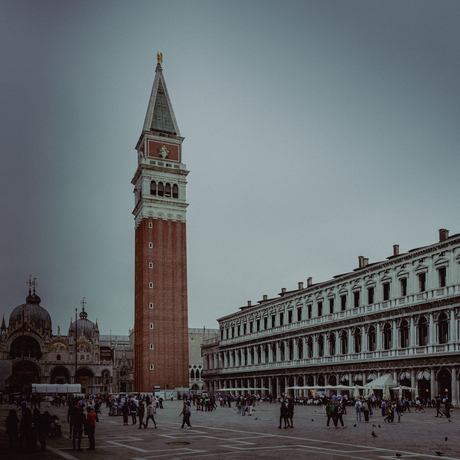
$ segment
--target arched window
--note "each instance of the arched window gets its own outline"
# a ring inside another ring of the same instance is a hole
[[[312,337],[309,337],[308,340],[307,344],[307,348],[308,358],[312,358],[313,356],[313,341]]]
[[[298,359],[303,359],[303,340],[299,340],[297,344],[298,350]]]
[[[168,183],[166,183],[165,190],[165,197],[171,197],[171,185]]]
[[[444,312],[439,316],[438,323],[438,341],[440,344],[447,343],[449,339],[448,331],[449,327],[449,324],[447,316]]]
[[[164,186],[162,182],[159,182],[158,187],[158,196],[164,196]]]
[[[61,360],[61,356],[59,353],[56,358],[59,362]]]
[[[150,194],[153,195],[157,195],[157,188],[156,183],[155,181],[151,181],[150,186]]]
[[[400,344],[401,348],[407,348],[409,345],[409,326],[407,321],[403,320],[400,327]]]
[[[195,378],[195,373],[193,369],[192,369],[190,373],[190,379],[194,380],[193,379]]]
[[[318,355],[321,357],[325,356],[324,355],[324,340],[323,335],[320,335],[318,339]]]
[[[176,199],[177,199],[179,194],[178,192],[178,188],[177,184],[174,184],[172,190],[172,197]]]
[[[361,343],[361,332],[360,328],[356,328],[354,332],[354,341],[353,339],[354,345],[354,352],[356,353],[360,353],[362,348]]]
[[[368,350],[371,351],[375,351],[376,349],[376,331],[374,326],[370,326],[368,334]]]
[[[386,350],[391,349],[392,345],[392,329],[390,324],[388,323],[386,323],[384,327],[383,334],[384,341],[383,342],[385,351]]]
[[[419,346],[423,346],[428,344],[428,323],[426,317],[423,316],[419,318],[417,330],[418,328],[418,335],[417,333],[418,339],[418,344]]]
[[[345,354],[344,355],[348,353],[348,334],[345,330],[342,334],[341,339],[341,354]]]
[[[200,378],[200,371],[198,370],[196,370],[196,374],[195,376],[196,380],[199,380]]]
[[[336,340],[335,333],[331,333],[329,340],[329,354],[332,356],[336,354]]]

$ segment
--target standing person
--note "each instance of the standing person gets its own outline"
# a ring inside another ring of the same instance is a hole
[[[123,423],[124,425],[128,425],[128,419],[130,410],[127,401],[125,401],[123,405],[121,410],[123,418]]]
[[[38,408],[35,408],[33,414],[33,422],[35,434],[35,440],[37,436],[40,443],[41,448],[42,452],[46,450],[46,442],[45,438],[46,432],[46,426],[45,421],[43,416]],[[35,442],[35,449],[36,447],[36,440]]]
[[[82,451],[81,447],[81,443],[84,425],[86,420],[83,411],[83,407],[79,406],[74,417],[73,422],[73,450],[76,450],[76,440],[78,440],[78,451]]]
[[[95,435],[96,417],[97,417],[96,413],[92,407],[88,407],[87,424],[87,430],[88,438],[90,446],[87,450],[95,450]]]
[[[330,399],[325,408],[327,417],[327,428],[329,428],[329,424],[331,417],[333,421],[335,427],[337,427],[337,420],[335,416],[335,405],[333,399]]]
[[[35,439],[34,432],[32,424],[33,424],[32,413],[30,408],[26,408],[21,418],[19,429],[20,432],[19,443],[21,447],[24,446],[27,451],[32,451],[36,446],[36,439],[35,441],[35,445],[33,444]]]
[[[244,396],[242,396],[241,401],[241,415],[243,416],[245,415],[246,407],[246,397]]]
[[[151,419],[153,422],[155,426],[156,429],[157,427],[154,417],[155,411],[153,404],[149,403],[147,406],[147,416],[145,426],[144,428],[146,429],[147,428],[149,419]]]
[[[183,409],[179,416],[183,415],[183,422],[181,428],[184,428],[184,425],[187,424],[187,429],[190,429],[191,427],[190,422],[191,410],[190,403],[188,402],[184,402]]]
[[[448,395],[446,395],[445,402],[445,406],[444,410],[446,418],[449,419],[450,417],[450,404]]]
[[[288,404],[287,409],[287,413],[288,423],[290,427],[290,428],[294,428],[293,425],[294,407],[293,398],[290,398]]]
[[[439,395],[438,395],[436,399],[436,410],[437,408],[436,417],[440,416],[438,417],[442,418],[443,414],[441,410],[441,399]]]
[[[287,428],[287,409],[284,399],[281,403],[280,412],[279,427],[277,428],[281,429],[282,428],[281,423],[282,425],[282,421],[284,421],[284,428]]]
[[[344,408],[340,400],[338,400],[336,404],[335,410],[336,420],[337,418],[336,428],[340,428],[338,423],[339,421],[342,427],[343,428],[347,427],[345,426],[343,420],[343,412]]]
[[[132,419],[132,425],[138,424],[137,423],[136,415],[137,413],[137,406],[133,399],[131,402],[130,409],[130,411]]]
[[[6,422],[6,434],[8,434],[10,447],[17,448],[18,446],[18,436],[19,432],[18,427],[19,420],[15,409],[11,409],[7,417]]]
[[[369,423],[370,406],[370,402],[368,399],[366,402],[366,399],[363,403],[362,412],[364,413],[365,423]]]
[[[356,420],[357,422],[361,422],[361,411],[363,406],[361,401],[359,400],[361,399],[357,399],[355,405],[356,416]]]
[[[403,410],[402,401],[399,401],[397,398],[396,403],[396,407],[395,409],[398,416],[398,423],[401,423],[401,418]]]
[[[138,409],[139,425],[139,429],[142,429],[142,424],[145,428],[146,426],[146,425],[143,420],[144,418],[145,410],[144,405],[142,401],[141,402],[140,400]]]

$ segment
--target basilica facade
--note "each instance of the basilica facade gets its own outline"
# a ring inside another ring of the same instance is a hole
[[[30,287],[25,303],[16,307],[10,314],[8,327],[3,317],[1,328],[0,351],[0,363],[2,378],[0,390],[8,394],[23,392],[33,383],[51,384],[80,383],[83,393],[94,394],[133,390],[133,351],[127,335],[122,338],[104,336],[100,336],[98,324],[89,321],[84,302],[78,319],[71,321],[67,333],[62,334],[58,326],[58,334],[53,334],[51,317],[46,309],[40,305],[42,301],[35,291],[35,282],[29,281]]]
[[[423,398],[433,398],[439,394],[447,394],[455,405],[459,400],[460,348],[459,344],[460,308],[460,233],[449,237],[449,230],[440,229],[438,242],[400,254],[398,244],[393,247],[393,253],[384,261],[373,263],[363,256],[358,257],[358,266],[353,271],[335,276],[330,280],[315,285],[310,277],[306,284],[300,282],[297,289],[289,291],[282,289],[278,297],[269,299],[266,295],[255,306],[250,303],[235,312],[219,319],[220,335],[205,340],[202,349],[204,364],[203,376],[207,390],[216,393],[233,388],[265,388],[262,393],[278,395],[300,391],[288,389],[295,386],[364,385],[386,374],[390,374],[396,384],[406,387],[405,395],[413,399],[417,395]]]

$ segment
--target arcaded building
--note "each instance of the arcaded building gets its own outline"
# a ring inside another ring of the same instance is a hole
[[[204,340],[203,350],[205,388],[214,393],[231,388],[267,388],[264,392],[280,395],[293,386],[351,385],[368,383],[389,372],[397,384],[413,388],[405,396],[430,398],[447,393],[455,405],[459,400],[460,349],[459,345],[460,305],[460,233],[449,237],[449,230],[440,229],[438,242],[400,254],[398,245],[393,246],[392,254],[383,261],[370,264],[366,257],[358,257],[358,267],[347,273],[337,275],[327,281],[315,284],[310,277],[306,284],[300,282],[295,290],[282,289],[278,297],[269,299],[266,295],[254,305],[250,303],[237,311],[219,319],[220,334],[217,339]]]

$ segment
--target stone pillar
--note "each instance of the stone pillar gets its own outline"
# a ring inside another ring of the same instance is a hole
[[[458,388],[457,373],[457,369],[453,367],[451,370],[452,374],[452,379],[451,384],[452,390],[451,401],[455,406],[458,402]]]
[[[317,340],[318,336],[313,336],[313,358],[318,358],[318,342]]]
[[[293,341],[293,358],[294,360],[298,360],[299,359],[298,348],[298,341],[299,340],[295,339]]]
[[[353,353],[354,353],[354,338],[352,332],[353,331],[349,328],[347,331],[348,337],[348,352],[347,354],[349,355]]]
[[[268,345],[269,357],[268,355],[269,361],[270,363],[274,362],[273,351],[273,345],[274,344],[270,343]]]
[[[432,367],[430,370],[430,384],[431,398],[434,399],[438,394],[437,383],[435,379],[435,371]]]
[[[253,364],[252,360],[252,356],[251,354],[253,350],[253,348],[252,347],[248,347],[247,350],[247,361],[246,365],[248,365],[248,366]]]
[[[303,349],[302,356],[303,358],[301,359],[307,359],[307,342],[305,337],[302,337],[302,351]]]

